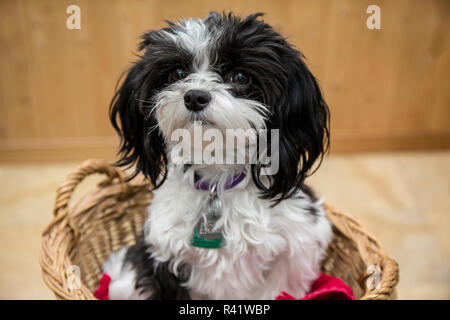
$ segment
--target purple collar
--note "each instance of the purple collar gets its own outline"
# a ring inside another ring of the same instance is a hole
[[[224,185],[223,190],[226,190],[234,188],[238,184],[243,181],[246,176],[245,172],[241,172],[229,180],[228,179]],[[197,190],[209,191],[210,190],[212,186],[210,182],[208,181],[202,181],[197,178],[194,175],[194,185]]]

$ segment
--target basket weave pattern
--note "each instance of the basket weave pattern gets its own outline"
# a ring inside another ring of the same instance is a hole
[[[111,253],[125,246],[134,244],[148,215],[147,210],[152,198],[149,184],[126,182],[122,173],[117,169],[102,160],[88,160],[70,174],[57,190],[53,219],[42,235],[42,249],[40,261],[44,281],[58,299],[95,299],[93,292],[97,285],[102,273],[101,266]],[[398,281],[399,268],[396,262],[389,257],[376,238],[371,235],[354,218],[331,207],[326,205],[327,216],[333,225],[334,238],[322,267],[323,271],[340,278],[350,285],[357,299],[395,299],[395,287]],[[68,205],[76,187],[85,177],[97,173],[106,174],[106,179],[102,181],[96,189],[88,193],[73,205]],[[366,270],[369,265],[376,265],[381,271],[379,285],[371,291],[365,283],[369,275]],[[68,280],[72,275],[67,272],[75,265],[79,267],[81,280],[80,287],[73,288]]]

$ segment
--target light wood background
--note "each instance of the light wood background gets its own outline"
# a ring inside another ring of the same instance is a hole
[[[184,17],[204,17],[210,10],[231,11],[243,15],[259,11],[266,13],[265,20],[287,36],[306,56],[310,67],[319,80],[331,110],[332,152],[425,149],[437,149],[450,148],[450,96],[449,92],[450,56],[450,1],[399,1],[329,0],[317,1],[215,0],[201,1],[173,0],[167,1],[113,0],[68,1],[56,0],[1,0],[0,5],[0,161],[45,161],[80,160],[89,157],[113,158],[118,142],[108,120],[108,106],[119,76],[135,58],[134,54],[139,35],[145,30],[162,27],[164,19],[173,20]],[[71,3],[81,6],[81,30],[67,30],[66,25],[66,9]],[[381,6],[381,30],[366,29],[366,9],[370,3]]]

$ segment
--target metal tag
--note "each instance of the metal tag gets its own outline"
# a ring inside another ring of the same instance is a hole
[[[224,242],[222,229],[217,230],[213,230],[217,222],[222,214],[222,204],[215,191],[214,187],[211,192],[207,207],[207,213],[201,217],[195,228],[191,245],[204,248],[221,248]]]

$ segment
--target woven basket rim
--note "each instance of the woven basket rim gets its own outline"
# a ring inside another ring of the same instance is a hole
[[[87,176],[100,173],[106,175],[106,179],[99,183],[99,188],[113,186],[117,187],[121,195],[125,196],[137,191],[150,191],[150,184],[144,183],[126,182],[123,172],[104,160],[92,159],[84,162],[67,176],[57,190],[52,220],[42,233],[42,246],[40,258],[43,279],[46,284],[54,293],[57,299],[79,299],[96,300],[93,294],[82,281],[79,288],[73,289],[69,288],[67,269],[73,265],[70,258],[73,247],[79,236],[77,229],[72,226],[69,207],[69,202],[76,187]],[[377,256],[377,266],[382,270],[379,286],[371,291],[368,287],[361,299],[367,300],[391,299],[396,297],[395,288],[399,280],[399,268],[397,263],[390,257],[376,238],[352,216],[325,203],[326,214],[334,227],[356,244],[359,253],[365,263],[368,256]],[[366,273],[361,276],[361,282],[372,274]]]

